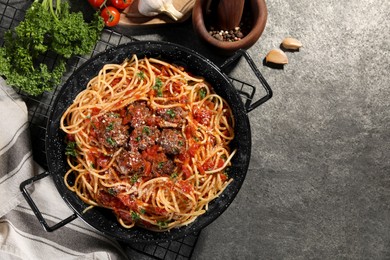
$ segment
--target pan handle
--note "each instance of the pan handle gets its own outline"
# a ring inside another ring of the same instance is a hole
[[[266,94],[257,100],[253,102],[253,98],[255,91],[255,87],[251,86],[253,90],[250,96],[248,93],[243,93],[239,90],[240,93],[246,96],[247,101],[245,104],[246,112],[248,113],[267,101],[272,97],[273,93],[271,88],[254,63],[252,59],[249,55],[245,49],[239,49],[228,59],[220,66],[221,70],[227,70],[227,68],[239,60],[239,58],[243,56],[246,60],[252,70],[259,81],[261,85],[265,90]],[[244,84],[249,84],[239,81]]]
[[[20,189],[24,197],[36,216],[43,227],[45,231],[50,232],[54,231],[59,228],[67,224],[77,218],[77,214],[75,213],[67,218],[63,220],[52,226],[49,226],[44,218],[30,195],[27,190],[26,186],[32,184],[37,181],[46,177],[49,176],[49,172],[44,172],[24,181],[20,184]]]

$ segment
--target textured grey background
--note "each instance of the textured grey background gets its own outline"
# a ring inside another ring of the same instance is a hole
[[[194,259],[390,259],[390,175],[389,145],[390,141],[390,76],[390,1],[333,1],[305,0],[300,1],[267,1],[269,13],[267,26],[259,42],[249,50],[274,91],[274,98],[250,115],[253,134],[253,147],[252,160],[245,184],[231,207],[214,223],[204,230],[194,255]],[[271,69],[261,65],[260,60],[270,49],[277,46],[285,36],[294,36],[305,45],[299,52],[287,53],[290,62],[281,70]]]
[[[389,103],[390,85],[389,75],[390,67],[390,2],[386,0],[342,0],[317,0],[285,1],[267,1],[268,21],[262,37],[248,52],[273,89],[274,98],[249,114],[252,130],[253,149],[250,167],[244,184],[236,199],[224,214],[202,231],[192,259],[390,259],[390,160],[388,150],[390,142],[390,107]],[[215,55],[194,36],[190,22],[184,24],[150,29],[121,31],[142,40],[164,40],[178,43],[195,49],[218,64],[224,59]],[[288,52],[289,63],[282,69],[276,69],[265,66],[262,61],[269,50],[278,46],[287,35],[299,39],[304,45],[299,52]],[[239,64],[232,75],[250,82],[254,80],[245,65]]]

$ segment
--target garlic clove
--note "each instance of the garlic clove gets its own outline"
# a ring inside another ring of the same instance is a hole
[[[161,5],[161,1],[155,1],[151,0],[153,1],[139,1],[138,4],[138,9],[139,13],[145,16],[154,16],[158,15],[161,11],[160,10],[162,3]]]
[[[172,0],[143,0],[138,2],[138,10],[140,14],[151,17],[152,16],[156,16],[162,13],[166,14],[167,15],[172,19],[176,21],[182,18],[183,14],[176,9],[172,3]]]
[[[288,59],[286,54],[282,51],[279,49],[273,49],[269,51],[265,58],[267,63],[269,62],[277,64],[286,64],[288,63]]]
[[[281,44],[283,48],[290,50],[299,50],[300,47],[302,47],[302,43],[298,40],[294,38],[288,37],[284,39]]]
[[[182,18],[183,16],[183,14],[176,9],[173,5],[171,1],[163,1],[165,2],[163,6],[162,12],[169,16],[171,18],[175,21],[176,21]]]

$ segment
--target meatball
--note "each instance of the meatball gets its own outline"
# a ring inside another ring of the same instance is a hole
[[[129,175],[142,174],[145,168],[145,162],[141,155],[138,151],[130,151],[124,150],[117,156],[116,161],[119,172],[125,175]]]
[[[175,155],[182,153],[185,151],[185,139],[180,131],[179,131],[175,129],[171,129],[167,128],[168,129],[163,129],[159,141],[160,146],[162,147],[164,152],[168,154]]]
[[[175,168],[175,165],[173,161],[167,157],[164,153],[161,152],[157,154],[157,155],[153,160],[151,163],[152,163],[152,172],[153,174],[158,176],[161,175],[170,175],[174,172]]]
[[[145,125],[148,120],[147,119],[152,117],[152,113],[145,102],[140,101],[136,101],[128,106],[127,110],[127,114],[130,118],[130,125],[134,128],[136,128],[142,125]]]
[[[95,198],[96,202],[105,207],[114,208],[119,207],[123,207],[123,203],[116,197],[112,195],[106,191],[102,189],[99,189],[97,193]]]
[[[185,122],[185,117],[187,116],[187,112],[180,107],[174,107],[170,108],[161,108],[156,111],[159,116],[165,121],[175,124],[179,127]]]
[[[134,149],[145,150],[145,149],[154,145],[158,142],[160,134],[160,130],[156,127],[151,127],[143,125],[144,126],[139,126],[133,130],[130,136],[130,146]]]
[[[101,116],[96,120],[91,122],[97,136],[98,141],[105,146],[109,148],[113,148],[120,147],[126,144],[128,141],[129,136],[128,131],[128,127],[122,125],[122,120],[118,114],[110,112]]]

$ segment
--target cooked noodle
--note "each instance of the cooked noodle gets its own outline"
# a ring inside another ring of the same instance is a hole
[[[230,108],[226,101],[215,93],[210,85],[203,78],[190,75],[184,69],[157,59],[149,58],[138,59],[134,54],[131,59],[125,61],[121,64],[106,64],[67,109],[61,119],[61,129],[67,133],[67,160],[70,167],[64,178],[67,187],[74,192],[87,204],[112,209],[122,226],[130,228],[136,225],[152,230],[161,231],[189,224],[208,209],[209,202],[218,197],[232,180],[227,174],[227,170],[236,151],[230,151],[229,144],[234,137],[234,119]]]

